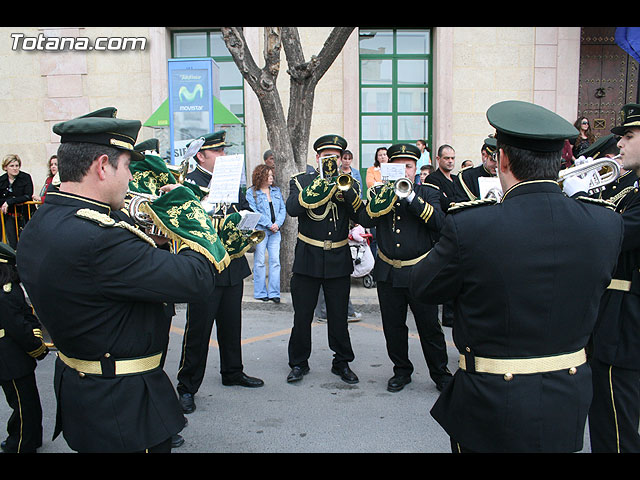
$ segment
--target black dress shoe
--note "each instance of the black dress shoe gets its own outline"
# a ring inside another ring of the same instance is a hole
[[[451,382],[453,377],[451,375],[448,375],[444,376],[436,382],[436,387],[439,392],[442,392],[445,387]]]
[[[172,436],[171,443],[171,447],[173,448],[177,448],[183,445],[184,443],[184,439],[181,435],[177,434],[176,434]]]
[[[265,297],[260,297],[262,298],[257,298],[257,300],[260,300],[265,302],[269,300],[269,298]]]
[[[254,377],[250,377],[242,372],[241,373],[230,377],[222,377],[222,384],[226,386],[233,386],[237,385],[251,388],[255,388],[263,386],[264,384],[263,380]]]
[[[306,375],[309,371],[309,367],[308,367],[294,366],[291,371],[287,377],[287,382],[291,383],[294,382],[301,380],[305,374]]]
[[[179,398],[183,413],[188,414],[192,413],[196,408],[195,402],[192,393],[182,393]]]
[[[278,304],[280,303],[280,299],[279,297],[276,297],[268,299],[274,302],[274,303]]]
[[[347,366],[341,368],[333,366],[332,365],[331,372],[341,377],[343,381],[349,384],[355,384],[359,382],[359,380],[355,373]]]
[[[387,390],[390,392],[397,392],[402,390],[407,384],[411,383],[411,377],[402,375],[395,375],[388,380]]]

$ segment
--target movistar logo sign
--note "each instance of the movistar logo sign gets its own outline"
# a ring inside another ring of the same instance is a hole
[[[204,94],[204,89],[202,84],[196,84],[191,91],[185,85],[181,86],[178,92],[179,100],[182,102],[186,101],[187,102],[193,102],[197,98],[202,99]]]

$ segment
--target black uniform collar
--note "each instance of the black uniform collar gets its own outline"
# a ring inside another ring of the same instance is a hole
[[[195,168],[195,169],[200,171],[202,173],[208,176],[208,177],[212,177],[212,172],[210,172],[207,170],[203,168],[202,168],[198,163]]]
[[[558,183],[552,180],[532,180],[520,182],[514,185],[505,192],[502,198],[502,203],[506,199],[523,194],[534,193],[563,193]]]
[[[109,215],[112,210],[108,204],[67,192],[55,191],[50,191],[47,194],[46,204],[50,204],[70,206],[81,208],[88,208]]]

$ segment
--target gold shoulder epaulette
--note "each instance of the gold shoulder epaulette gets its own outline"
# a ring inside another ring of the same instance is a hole
[[[426,182],[428,183],[423,183],[422,185],[428,186],[434,188],[438,190],[440,190],[440,187],[434,184],[430,183]]]
[[[90,209],[81,209],[76,212],[76,216],[93,221],[103,227],[119,227],[127,230],[141,238],[143,240],[149,243],[152,247],[157,247],[153,239],[137,228],[124,221],[116,222],[111,216]]]
[[[610,209],[615,210],[615,204],[607,200],[600,199],[583,196],[579,196],[575,198],[586,203],[590,203],[600,205]]]
[[[493,199],[481,199],[469,201],[451,203],[446,213],[454,213],[470,208],[474,207],[481,206],[493,205],[497,203],[497,200],[492,198]]]
[[[97,211],[86,208],[82,208],[76,212],[76,216],[82,218],[87,219],[93,221],[101,226],[106,227],[110,227],[115,225],[115,220],[108,215]]]

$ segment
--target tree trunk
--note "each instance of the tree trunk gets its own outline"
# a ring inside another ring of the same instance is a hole
[[[274,152],[276,168],[275,184],[280,188],[285,199],[289,196],[289,182],[292,176],[306,169],[315,87],[324,74],[333,63],[355,27],[335,27],[330,34],[321,51],[317,56],[313,56],[309,62],[305,61],[297,27],[264,27],[264,52],[265,66],[261,70],[256,64],[247,46],[241,27],[223,27],[222,32],[226,45],[245,80],[257,95],[265,122],[270,149]],[[297,230],[297,219],[288,216],[281,230],[281,291],[289,292]],[[284,47],[288,65],[287,73],[290,77],[290,91],[289,110],[286,118],[276,85],[276,81],[280,68],[281,47]]]

